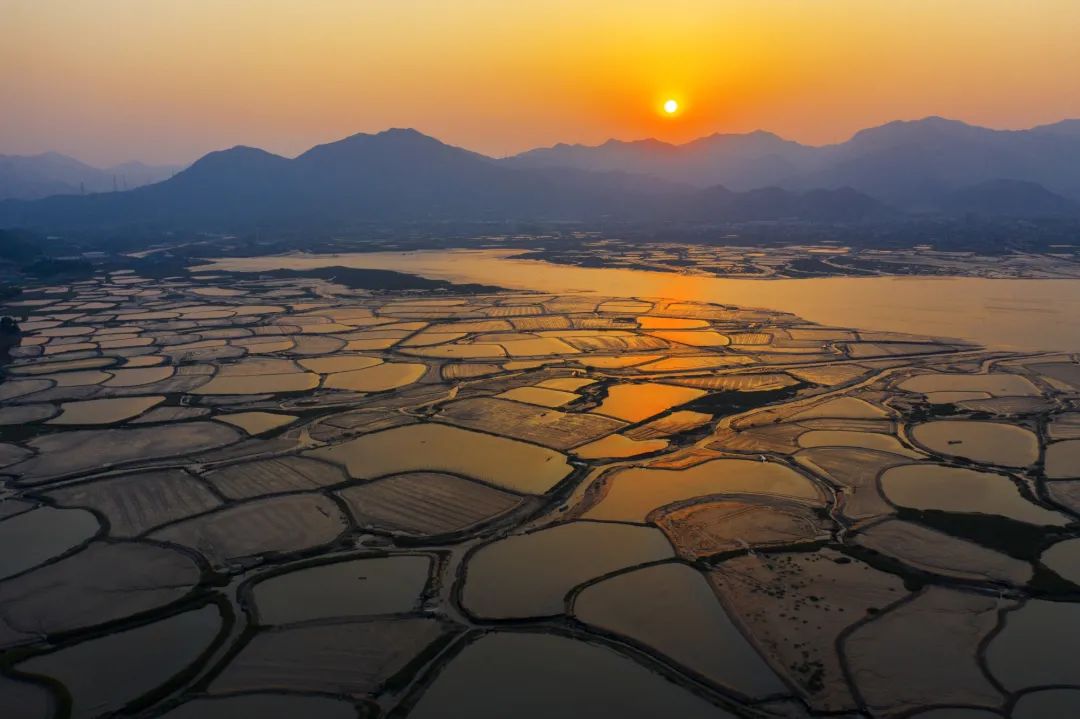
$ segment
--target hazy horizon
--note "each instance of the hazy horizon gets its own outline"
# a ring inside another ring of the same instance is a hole
[[[562,1],[509,8],[484,0],[447,5],[426,0],[396,5],[318,0],[301,5],[243,0],[222,7],[205,0],[166,7],[127,0],[94,3],[4,1],[8,41],[0,50],[0,98],[6,108],[0,131],[0,153],[25,155],[54,150],[101,167],[135,159],[154,164],[188,163],[210,151],[245,143],[290,157],[326,140],[393,127],[414,127],[446,142],[497,157],[563,142],[595,145],[610,139],[653,138],[678,143],[716,132],[737,133],[763,129],[808,145],[842,142],[860,129],[899,119],[937,115],[998,129],[1020,129],[1080,115],[1080,88],[1060,71],[1080,62],[1072,30],[1080,20],[1080,6],[1065,0],[1043,0],[1040,12],[1001,0],[870,4],[855,0],[824,0],[814,3],[684,0],[659,9],[648,3],[592,3],[585,7]],[[658,107],[669,96],[682,104],[678,114],[666,118]]]
[[[21,152],[7,151],[0,145],[0,156],[35,156],[57,153],[101,169],[108,169],[126,164],[141,163],[153,166],[173,166],[185,168],[207,154],[237,147],[255,147],[283,157],[293,159],[316,146],[333,143],[358,134],[376,135],[396,130],[412,130],[450,145],[498,159],[509,158],[530,150],[551,148],[562,144],[586,147],[598,147],[608,142],[620,142],[627,143],[656,141],[675,146],[680,146],[715,135],[743,135],[761,132],[775,134],[783,140],[793,141],[805,146],[818,148],[845,143],[861,131],[873,127],[859,128],[849,135],[833,142],[817,143],[804,142],[766,128],[757,128],[740,132],[727,132],[719,130],[683,140],[667,141],[654,136],[632,137],[611,137],[593,142],[581,142],[560,140],[544,145],[531,146],[506,154],[488,154],[469,146],[451,142],[420,127],[391,127],[353,132],[337,137],[317,139],[310,144],[292,152],[283,152],[241,141],[229,146],[214,147],[195,157],[173,161],[152,162],[142,158],[134,157],[106,163],[96,163],[79,156],[50,148],[32,152]],[[924,117],[900,118],[887,121],[876,127],[897,122],[917,122],[935,118],[962,123],[994,131],[1009,132],[1030,130],[1039,127],[1080,119],[1080,117],[1063,117],[1029,126],[1013,127],[992,127],[940,115],[929,115]]]

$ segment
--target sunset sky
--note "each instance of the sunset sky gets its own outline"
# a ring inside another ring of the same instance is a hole
[[[1025,127],[1080,115],[1080,2],[1074,0],[621,0],[99,0],[0,0],[0,153],[64,152],[99,165],[138,158],[149,162],[188,162],[208,151],[243,143],[288,155],[344,135],[407,126],[487,154],[501,155],[562,141],[595,144],[610,138],[682,141],[710,133],[765,129],[814,145],[842,140],[861,127],[934,114],[1002,128]],[[660,110],[668,98],[679,101],[680,111],[668,118]]]

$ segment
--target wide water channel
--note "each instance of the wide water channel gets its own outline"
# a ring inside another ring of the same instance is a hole
[[[614,268],[587,268],[514,258],[514,250],[450,250],[440,251],[312,254],[216,259],[198,270],[267,271],[286,268],[300,270],[337,266],[352,268],[391,270],[460,283],[482,283],[513,289],[558,293],[589,291],[605,296],[655,298],[718,303],[787,311],[813,322],[826,325],[966,339],[988,347],[1015,350],[1080,351],[1080,280],[889,277],[756,280],[710,277]]]

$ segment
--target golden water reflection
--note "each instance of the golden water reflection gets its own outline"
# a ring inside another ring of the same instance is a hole
[[[1080,351],[1080,280],[895,277],[795,279],[775,280],[735,279],[613,268],[589,268],[513,259],[513,250],[455,250],[443,251],[354,253],[218,259],[199,269],[213,271],[268,271],[285,267],[299,270],[331,266],[393,270],[449,281],[493,284],[510,289],[556,292],[586,291],[615,297],[660,297],[677,300],[722,303],[790,311],[810,321],[830,325],[968,339],[990,347]]]

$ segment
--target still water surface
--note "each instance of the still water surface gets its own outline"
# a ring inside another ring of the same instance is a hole
[[[514,289],[548,292],[593,291],[604,296],[658,298],[730,304],[791,312],[810,321],[828,325],[966,339],[989,347],[1006,349],[1080,351],[1080,280],[1031,280],[964,278],[892,277],[766,280],[717,278],[614,268],[587,268],[514,258],[515,250],[452,250],[448,251],[393,252],[298,255],[221,259],[199,268],[205,270],[266,271],[284,268],[301,270],[332,266],[391,270],[460,283],[484,283]]]

